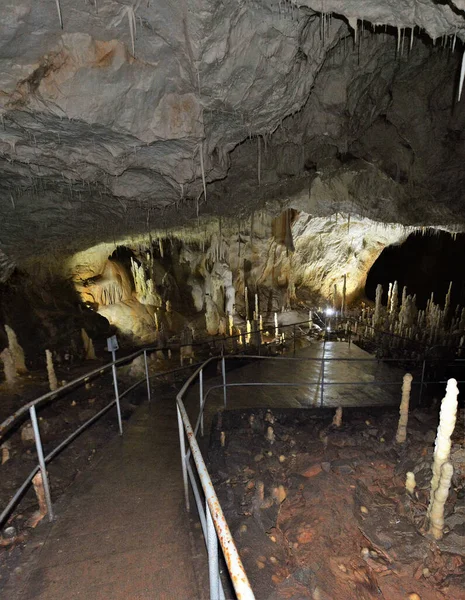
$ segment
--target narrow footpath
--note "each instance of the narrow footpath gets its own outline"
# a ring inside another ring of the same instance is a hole
[[[174,398],[166,398],[140,407],[125,427],[124,437],[113,440],[103,452],[101,460],[73,485],[56,506],[57,517],[54,523],[39,526],[35,539],[31,541],[28,560],[14,580],[14,590],[8,596],[9,600],[167,600],[203,600],[208,595],[200,582],[207,572],[206,559],[202,554],[195,556],[189,519],[183,504],[183,493],[176,414]]]

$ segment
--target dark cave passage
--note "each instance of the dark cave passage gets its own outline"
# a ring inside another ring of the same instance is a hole
[[[420,232],[412,233],[403,244],[388,246],[381,254],[369,272],[366,280],[365,291],[367,298],[374,301],[376,288],[379,283],[383,286],[383,303],[386,303],[389,283],[398,282],[399,294],[406,285],[409,294],[417,296],[417,303],[418,308],[424,309],[432,291],[434,294],[434,300],[443,306],[450,282],[453,282],[451,298],[451,306],[455,309],[456,304],[465,305],[465,270],[463,266],[465,259],[465,234],[461,233],[454,236],[446,232],[432,229],[428,229],[424,234]]]

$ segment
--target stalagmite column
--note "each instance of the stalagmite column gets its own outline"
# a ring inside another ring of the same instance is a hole
[[[446,390],[446,394],[441,404],[440,418],[435,445],[432,470],[433,474],[431,482],[430,498],[430,502],[428,510],[428,516],[431,516],[432,507],[436,491],[438,489],[441,473],[442,465],[448,461],[450,456],[451,442],[451,436],[455,428],[457,408],[458,404],[457,398],[458,394],[457,381],[454,379],[449,379]]]
[[[2,360],[3,364],[3,368],[6,382],[8,386],[13,386],[16,380],[16,371],[14,361],[9,348],[5,348],[0,355],[0,359]]]
[[[342,423],[342,416],[343,412],[342,407],[338,407],[336,410],[336,412],[333,418],[332,424],[336,426],[336,427],[340,427]]]
[[[276,311],[274,314],[274,318],[275,334],[275,338],[278,338],[279,334],[278,321],[278,317]]]
[[[439,483],[434,495],[433,501],[431,505],[429,517],[430,519],[430,524],[429,533],[432,534],[435,539],[439,540],[443,537],[444,523],[444,507],[448,497],[451,481],[453,474],[453,465],[449,462],[445,462],[441,468]]]
[[[50,391],[56,391],[58,388],[58,383],[54,368],[52,354],[50,350],[46,349],[45,351],[46,355],[46,362]]]
[[[396,437],[396,443],[404,443],[406,440],[407,428],[409,412],[409,403],[410,399],[411,383],[413,378],[410,373],[405,374],[403,379],[402,394],[402,398],[399,411],[400,415]]]
[[[14,362],[15,368],[17,373],[24,373],[28,371],[25,364],[25,357],[24,352],[17,339],[17,337],[13,329],[7,325],[5,325],[5,330],[7,334],[9,347],[10,352]]]
[[[390,313],[394,315],[396,314],[398,305],[398,284],[396,280],[393,285],[391,296]]]
[[[383,289],[381,284],[378,284],[376,290],[375,312],[374,313],[373,325],[376,326],[379,324],[381,318],[382,300]]]
[[[406,489],[409,494],[413,495],[416,486],[416,482],[414,473],[412,472],[407,472],[406,475],[406,481],[405,485]]]
[[[95,360],[96,358],[95,352],[92,340],[91,339],[84,328],[82,328],[81,331],[81,335],[84,347],[86,360]]]

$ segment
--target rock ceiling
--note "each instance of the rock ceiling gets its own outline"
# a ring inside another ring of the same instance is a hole
[[[465,220],[463,186],[465,99],[457,103],[457,90],[465,35],[464,2],[423,0],[178,0],[78,0],[3,0],[0,33],[0,269],[44,253],[70,253],[95,243],[163,227],[203,214],[239,215],[277,200],[321,216],[336,211],[357,212],[385,222],[462,227]]]

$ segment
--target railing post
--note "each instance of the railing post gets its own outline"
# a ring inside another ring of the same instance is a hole
[[[226,380],[226,375],[225,360],[224,355],[221,360],[222,366],[222,367],[223,390],[224,406],[225,408],[227,404],[227,399]]]
[[[199,401],[200,419],[200,423],[201,435],[203,438],[204,434],[204,428],[203,407],[203,369],[201,369],[199,373]]]
[[[321,366],[321,392],[320,403],[320,407],[323,407],[324,403],[324,385],[325,355],[326,330],[324,335],[325,335],[323,343],[322,368]]]
[[[34,404],[29,410],[34,433],[35,441],[39,464],[43,482],[46,502],[48,511],[49,521],[52,521],[54,517],[49,484],[44,457],[43,450],[38,423],[35,406]]]
[[[207,534],[207,542],[208,558],[209,574],[210,600],[220,600],[220,583],[219,572],[218,549],[218,542],[216,533],[208,502],[206,502]]]
[[[116,359],[114,350],[112,350],[112,360],[113,358],[112,369],[113,379],[117,412],[119,431],[121,436],[123,434],[123,430],[121,412],[118,385],[116,368],[115,361]]]
[[[181,454],[182,470],[184,489],[186,510],[189,511],[190,507],[189,499],[188,486],[188,479],[186,461],[186,452],[184,431],[184,427],[178,404],[177,408],[178,428],[179,432],[180,448]]]
[[[421,404],[423,392],[424,379],[425,375],[426,362],[426,358],[424,358],[422,367],[422,371],[420,387],[419,404]]]
[[[150,403],[151,399],[151,393],[149,376],[148,365],[147,356],[147,352],[148,351],[144,350],[145,374],[146,373],[147,388],[148,400]]]

